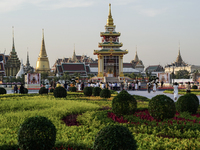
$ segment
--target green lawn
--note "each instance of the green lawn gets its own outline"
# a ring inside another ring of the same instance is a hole
[[[169,128],[165,126],[160,122],[158,127],[152,126],[153,125],[147,126],[145,124],[146,122],[140,119],[136,118],[132,116],[122,116],[129,121],[139,121],[142,125],[136,125],[124,123],[118,123],[107,117],[108,112],[111,112],[111,110],[99,110],[100,108],[105,106],[112,107],[112,98],[118,94],[112,94],[112,97],[108,99],[103,99],[99,97],[85,97],[82,93],[78,93],[68,92],[67,98],[54,98],[52,94],[42,96],[37,94],[23,95],[15,94],[17,95],[10,94],[0,96],[0,149],[4,149],[9,150],[13,148],[17,150],[17,135],[20,124],[22,124],[25,118],[36,116],[44,116],[51,120],[56,127],[57,131],[56,142],[56,146],[60,146],[62,145],[66,146],[70,145],[78,149],[87,149],[92,147],[96,135],[104,126],[111,124],[119,124],[128,127],[133,134],[136,140],[140,150],[148,149],[152,150],[157,149],[178,149],[200,149],[200,132],[199,126],[196,125],[189,130],[185,130],[183,135],[180,131],[178,125],[173,126],[173,128]],[[82,124],[79,126],[67,126],[63,123],[61,119],[70,114],[83,114],[78,116],[77,121]],[[150,100],[145,97],[134,95],[135,98],[138,102],[138,109],[148,108],[148,101]],[[158,136],[164,134],[170,135],[174,134],[175,138],[170,138],[160,137]],[[186,125],[189,127],[192,125],[188,124]],[[196,120],[200,121],[200,119]]]

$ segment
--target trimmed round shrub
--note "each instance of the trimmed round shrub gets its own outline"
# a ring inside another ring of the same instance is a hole
[[[77,88],[75,87],[70,87],[69,90],[71,92],[76,92],[77,90]]]
[[[35,116],[37,117],[31,117],[26,119],[22,124],[19,129],[18,136],[18,140],[19,148],[25,150],[50,150],[55,146],[56,136],[56,129],[53,123],[45,117],[39,116]]]
[[[26,88],[24,88],[24,94],[28,94],[28,89]]]
[[[134,138],[132,134],[127,127],[122,126],[118,125],[108,125],[100,130],[96,136],[95,139],[93,146],[93,149],[96,150],[136,150],[137,148],[136,140],[134,140]]]
[[[197,85],[193,85],[192,88],[193,89],[198,89]]]
[[[197,105],[198,105],[197,100],[195,100],[194,96],[191,96],[190,94],[186,94],[184,95],[179,97],[179,98],[176,103],[176,108],[179,113],[184,112],[188,112],[194,114],[195,114],[198,108]]]
[[[39,91],[39,94],[43,94],[47,93],[47,89],[45,87],[41,87]]]
[[[94,87],[92,92],[93,96],[100,96],[100,93],[102,89],[99,87]]]
[[[53,93],[54,91],[54,89],[52,87],[50,90],[50,93]]]
[[[93,88],[91,87],[85,87],[83,91],[85,96],[91,96],[92,94],[92,92]]]
[[[160,120],[169,119],[174,117],[176,112],[176,107],[174,101],[169,97],[165,95],[158,95],[154,97],[149,101],[148,110],[151,116],[155,119]]]
[[[5,88],[1,87],[0,88],[0,94],[6,94],[7,92]]]
[[[55,88],[53,94],[54,92],[54,97],[59,98],[65,98],[67,96],[67,92],[65,88],[63,87],[57,87]]]
[[[101,90],[100,95],[101,98],[110,98],[111,97],[111,93],[110,90],[109,90],[105,88],[106,89]]]
[[[195,99],[195,100],[197,104],[196,107],[197,105],[197,111],[199,106],[199,101],[198,97],[194,94],[190,93],[186,93],[188,94]]]
[[[112,101],[112,110],[116,115],[120,116],[125,115],[134,114],[137,108],[137,102],[135,98],[126,91],[124,90],[122,90]]]

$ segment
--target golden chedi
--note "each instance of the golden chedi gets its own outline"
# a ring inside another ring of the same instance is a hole
[[[43,28],[43,32],[42,43],[41,48],[38,59],[36,64],[36,68],[35,72],[39,73],[50,72],[49,62],[46,51],[45,47],[44,38],[44,30]]]

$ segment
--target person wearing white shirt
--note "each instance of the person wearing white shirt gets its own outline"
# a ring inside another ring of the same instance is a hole
[[[176,81],[173,87],[174,87],[174,99],[177,100],[178,96],[178,83]]]
[[[139,80],[138,85],[140,91],[141,88],[141,82]]]

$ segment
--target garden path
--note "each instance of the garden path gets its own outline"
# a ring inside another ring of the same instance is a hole
[[[153,92],[152,90],[149,94],[147,91],[148,90],[142,90],[140,91],[128,91],[129,94],[133,95],[137,95],[144,96],[150,99],[155,96],[161,94],[163,94],[169,97],[173,100],[175,101],[174,98],[174,94],[163,93],[163,91],[159,91]],[[200,101],[200,96],[197,96],[199,99]],[[182,95],[178,95],[178,99],[180,96]]]

